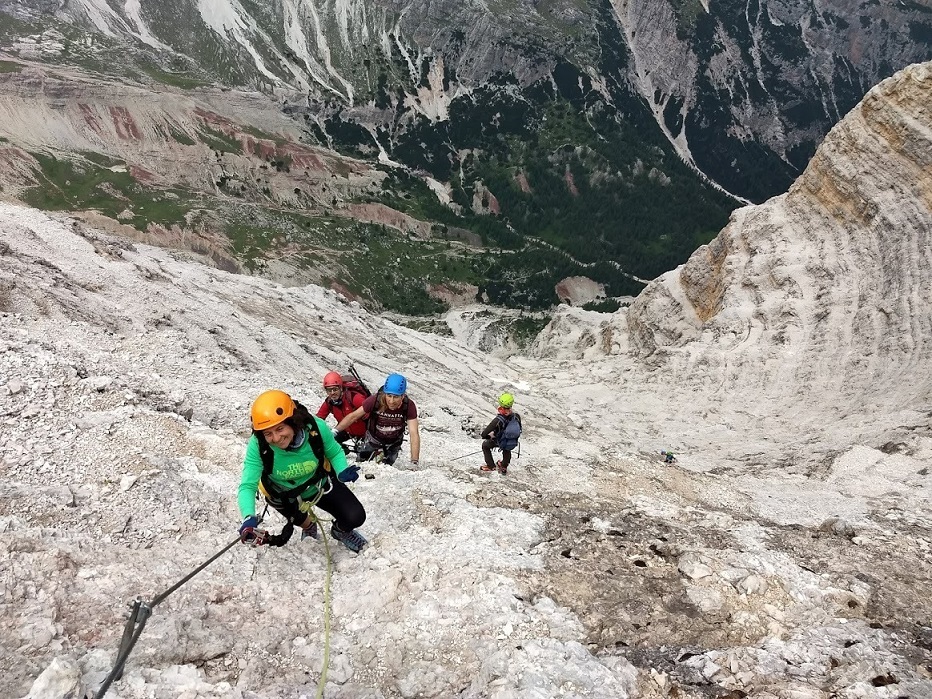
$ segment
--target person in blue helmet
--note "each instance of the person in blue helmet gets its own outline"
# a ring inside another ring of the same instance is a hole
[[[407,381],[401,374],[393,373],[388,376],[382,388],[375,394],[367,398],[360,407],[342,419],[335,428],[336,431],[345,430],[358,420],[365,419],[367,427],[365,437],[359,446],[357,461],[368,461],[381,452],[383,463],[392,464],[396,461],[403,443],[406,429],[410,435],[410,463],[415,466],[419,463],[420,441],[417,406],[407,395]]]

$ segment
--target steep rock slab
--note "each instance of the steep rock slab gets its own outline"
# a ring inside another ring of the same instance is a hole
[[[761,398],[813,401],[829,405],[871,403],[889,408],[927,399],[930,383],[921,368],[930,360],[932,273],[932,63],[910,67],[871,90],[861,104],[833,129],[807,169],[786,195],[734,213],[730,223],[712,243],[697,250],[685,265],[653,282],[632,305],[628,315],[633,354],[648,365],[665,369],[687,384],[739,391],[758,385]],[[802,394],[785,390],[789,384],[806,387]]]

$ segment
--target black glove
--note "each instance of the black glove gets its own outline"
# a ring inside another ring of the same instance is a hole
[[[259,520],[255,515],[251,515],[244,520],[239,529],[240,537],[242,543],[250,543],[256,538],[255,529],[259,524]]]
[[[345,483],[350,482],[355,482],[359,476],[359,466],[354,465],[348,467],[338,474],[338,478],[340,481]]]
[[[294,526],[289,520],[278,535],[274,535],[266,536],[264,543],[269,546],[280,547],[285,545],[290,539],[294,531]]]

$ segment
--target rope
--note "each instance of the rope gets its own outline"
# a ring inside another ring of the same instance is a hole
[[[325,632],[323,666],[318,684],[317,699],[322,699],[329,668],[330,648],[331,634],[330,636],[331,588],[332,558],[327,535],[324,527],[320,525],[319,530],[324,543],[326,554],[326,571],[324,591],[324,634]],[[299,498],[300,505],[299,509],[304,512],[316,523],[321,523],[321,519],[312,511],[314,507],[325,493],[323,488],[319,488],[313,499],[307,503]]]
[[[482,452],[482,449],[476,451],[460,456],[449,460],[451,461],[455,461],[468,457],[476,455]]]
[[[126,662],[131,652],[143,630],[154,608],[180,587],[225,553],[235,545],[241,542],[238,537],[179,581],[163,592],[155,597],[151,603],[147,604],[139,598],[135,600],[132,611],[125,627],[121,645],[113,668],[102,684],[94,699],[102,699],[113,682],[121,677]]]
[[[325,633],[323,667],[321,676],[318,685],[318,689],[316,699],[322,699],[329,668],[330,648],[331,635],[330,632],[331,598],[331,581],[332,561],[328,538],[323,527],[320,527],[321,535],[324,542],[326,553],[326,571],[324,593],[324,629]]]

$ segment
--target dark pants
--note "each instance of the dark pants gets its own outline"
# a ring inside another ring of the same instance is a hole
[[[363,506],[350,489],[343,483],[335,478],[329,479],[330,489],[317,501],[316,506],[333,516],[338,528],[343,531],[349,531],[362,525],[367,517]],[[299,510],[298,498],[289,498],[281,500],[267,496],[268,503],[291,522],[299,527],[307,520],[307,514]]]
[[[334,436],[335,440],[339,443],[346,455],[347,455],[352,451],[356,451],[356,438],[351,435],[346,430],[339,430]],[[351,439],[353,440],[353,446],[348,446],[344,443]]]
[[[494,470],[496,466],[492,456],[492,449],[497,448],[497,444],[495,440],[491,439],[487,439],[482,442],[482,449],[486,465],[489,469]],[[510,463],[511,457],[511,450],[506,451],[502,450],[502,467],[507,468]]]
[[[380,450],[382,454],[382,463],[390,465],[394,463],[398,456],[403,443],[403,439],[388,445],[384,445],[368,438],[359,445],[359,450],[357,454],[357,461],[362,462],[371,460]]]

